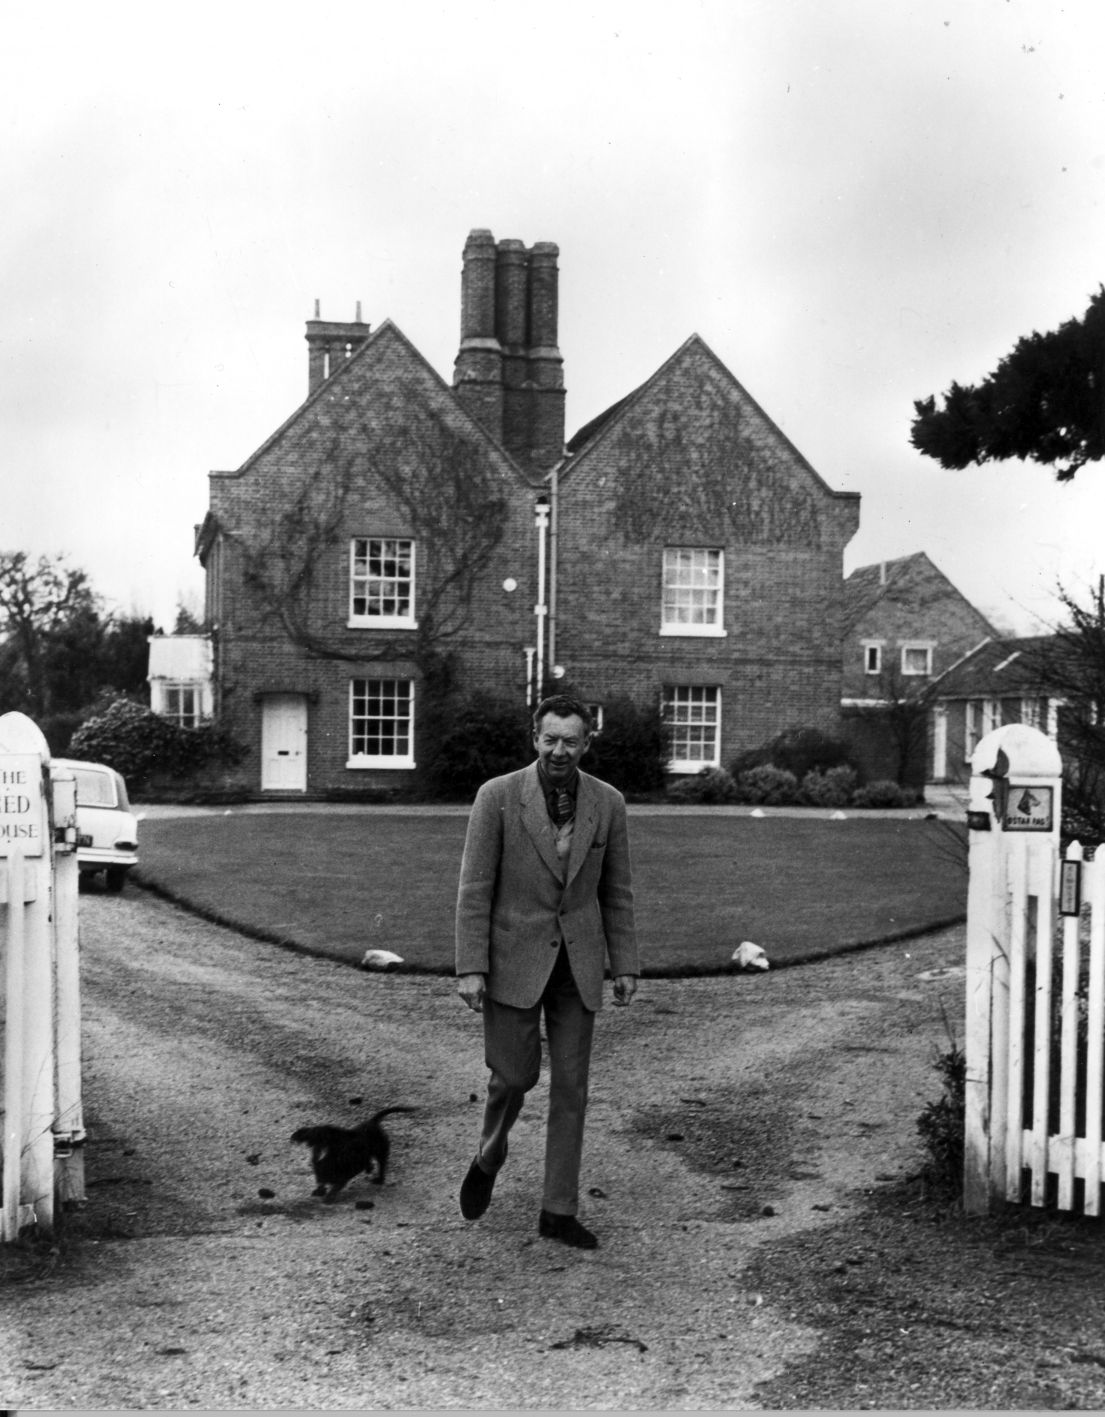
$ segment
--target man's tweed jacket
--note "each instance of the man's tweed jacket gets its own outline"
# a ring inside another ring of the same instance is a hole
[[[601,1008],[604,967],[608,955],[611,975],[639,975],[625,801],[618,791],[586,773],[579,773],[574,827],[566,871],[557,858],[554,832],[535,762],[525,769],[490,780],[478,792],[469,821],[461,868],[456,917],[456,973],[486,973],[488,996],[500,1003],[524,1009],[538,1003],[555,963],[561,939],[566,945],[572,972],[585,1007],[592,1012]]]

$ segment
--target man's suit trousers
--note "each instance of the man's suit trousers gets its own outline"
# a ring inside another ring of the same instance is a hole
[[[509,1133],[522,1108],[526,1093],[535,1086],[540,1076],[541,1054],[540,1023],[543,1012],[548,1043],[550,1080],[542,1209],[554,1214],[573,1215],[578,1211],[579,1179],[595,1014],[585,1008],[571,974],[566,951],[561,945],[557,963],[539,1002],[530,1008],[514,1008],[484,997],[485,1062],[491,1071],[478,1156],[481,1168],[494,1174],[506,1159]]]

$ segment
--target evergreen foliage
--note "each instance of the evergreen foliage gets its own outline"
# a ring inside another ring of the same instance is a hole
[[[72,738],[67,755],[78,760],[104,763],[120,772],[127,780],[129,787],[139,790],[155,779],[181,779],[206,769],[237,766],[249,751],[224,731],[211,724],[189,729],[181,727],[132,700],[121,698],[110,702],[81,725]]]
[[[1070,481],[1087,462],[1099,461],[1105,453],[1105,290],[1102,286],[1092,298],[1084,316],[1066,321],[1053,332],[1023,336],[990,374],[977,385],[951,384],[938,408],[934,397],[916,401],[910,441],[922,454],[937,459],[942,467],[961,469],[973,464],[1024,458],[1055,467],[1057,480]]]

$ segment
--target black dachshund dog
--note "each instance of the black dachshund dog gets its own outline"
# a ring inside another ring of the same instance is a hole
[[[392,1114],[414,1112],[416,1108],[397,1106],[383,1109],[364,1122],[353,1128],[324,1125],[304,1127],[292,1133],[291,1142],[308,1145],[311,1149],[311,1162],[317,1184],[314,1194],[332,1202],[347,1184],[358,1174],[376,1169],[375,1183],[383,1186],[390,1149],[390,1139],[381,1124],[382,1119]]]

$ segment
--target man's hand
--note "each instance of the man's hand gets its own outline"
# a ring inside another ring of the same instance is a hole
[[[458,977],[458,993],[463,1002],[474,1011],[481,1011],[486,988],[486,976],[481,973],[465,974]]]
[[[622,975],[615,978],[613,982],[613,1003],[617,1006],[627,1006],[633,998],[637,989],[637,977],[633,975]]]

